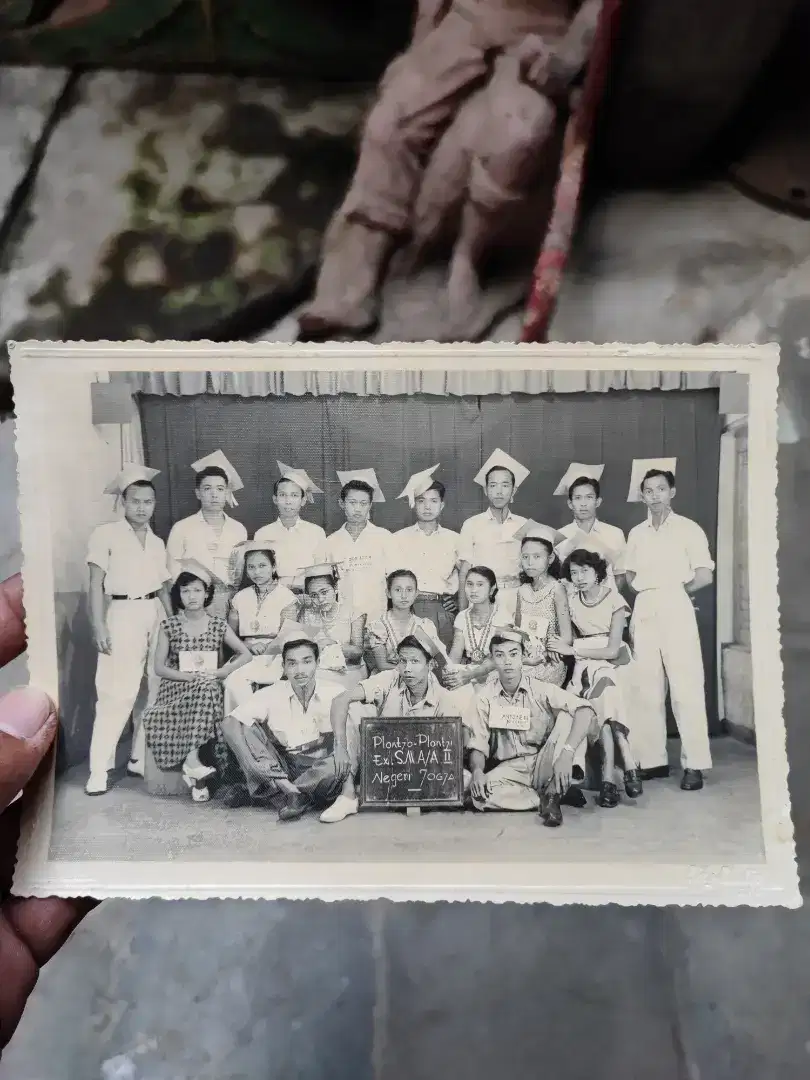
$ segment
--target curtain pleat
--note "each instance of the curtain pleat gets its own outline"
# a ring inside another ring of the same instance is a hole
[[[183,396],[209,393],[250,398],[288,395],[325,397],[348,394],[360,397],[381,396],[436,396],[474,397],[515,394],[605,392],[613,390],[698,390],[718,387],[727,376],[714,372],[599,370],[446,371],[292,371],[130,372],[127,377],[135,392],[156,396],[170,395]]]

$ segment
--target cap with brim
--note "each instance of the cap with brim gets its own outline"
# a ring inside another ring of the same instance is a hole
[[[631,503],[642,502],[641,486],[643,479],[647,472],[654,469],[672,473],[674,477],[676,472],[677,458],[645,459],[635,459],[632,464],[630,483],[627,501]]]
[[[491,640],[496,637],[503,639],[503,640],[525,645],[530,641],[529,635],[519,628],[512,626],[504,626],[500,627],[494,627],[492,631]]]
[[[193,575],[203,582],[208,589],[211,585],[215,577],[210,570],[201,564],[197,559],[182,559],[179,563],[180,568],[176,576],[175,581],[183,573],[188,573]]]
[[[447,656],[444,647],[438,640],[433,638],[420,626],[415,626],[409,636],[413,637],[420,645],[431,659],[443,659]]]
[[[532,539],[542,540],[551,544],[553,548],[566,538],[560,531],[551,527],[537,522],[533,520],[529,520],[519,528],[513,536],[513,540],[519,540],[522,544],[523,540]]]
[[[604,464],[596,465],[591,465],[575,462],[570,465],[553,492],[554,496],[567,495],[571,485],[578,479],[586,479],[593,480],[598,482],[601,478],[605,468]]]
[[[337,470],[338,479],[342,487],[353,480],[362,481],[371,487],[373,492],[372,501],[378,503],[385,502],[385,498],[376,475],[376,471],[372,468],[367,469],[347,470]]]
[[[104,494],[115,496],[116,508],[122,500],[126,489],[132,484],[138,482],[152,482],[160,471],[137,464],[131,463],[124,465],[117,475],[104,489]]]
[[[221,450],[218,450],[192,463],[191,467],[197,474],[207,468],[218,468],[224,471],[227,478],[228,490],[228,505],[233,506],[238,505],[234,496],[235,492],[243,488],[244,484],[239,474]]]
[[[530,471],[514,458],[500,449],[495,449],[474,477],[474,482],[486,489],[487,476],[490,471],[496,468],[500,468],[510,471],[514,477],[514,489],[517,490],[529,475]]]
[[[419,472],[411,476],[406,486],[397,498],[407,498],[409,502],[410,508],[414,507],[416,499],[425,494],[433,484],[433,474],[439,467],[438,463],[430,468]]]
[[[280,480],[288,480],[300,487],[304,495],[304,503],[309,503],[314,502],[314,494],[323,494],[323,489],[319,488],[305,470],[293,467],[277,459],[277,465],[280,475]]]
[[[297,571],[296,577],[306,580],[317,577],[336,577],[336,565],[332,563],[321,563],[302,568]]]

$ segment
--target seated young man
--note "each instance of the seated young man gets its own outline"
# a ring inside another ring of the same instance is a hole
[[[344,776],[338,771],[332,751],[333,740],[330,722],[330,706],[342,687],[321,679],[318,672],[319,645],[302,630],[296,630],[282,644],[283,680],[259,690],[224,719],[221,729],[242,773],[242,781],[226,794],[225,802],[229,807],[282,804],[278,815],[280,821],[297,820],[310,808],[329,806],[340,793]]]
[[[337,770],[345,777],[340,794],[333,804],[321,814],[321,821],[329,823],[338,822],[358,811],[357,784],[359,769],[359,720],[357,715],[349,716],[352,705],[366,704],[373,707],[377,717],[394,718],[464,716],[468,697],[464,690],[454,691],[442,687],[434,673],[435,664],[441,653],[439,644],[419,627],[415,627],[413,633],[402,639],[398,646],[398,666],[394,669],[381,672],[361,681],[357,686],[335,697],[331,709],[331,722],[335,738],[334,754]]]
[[[582,699],[558,687],[535,678],[524,666],[524,656],[530,637],[515,627],[495,628],[490,644],[490,652],[495,668],[476,695],[476,706],[468,719],[467,746],[471,774],[469,792],[475,810],[539,810],[545,826],[554,827],[562,824],[561,796],[566,795],[571,784],[575,756],[595,717],[594,709]],[[487,761],[495,761],[494,766],[485,772]]]

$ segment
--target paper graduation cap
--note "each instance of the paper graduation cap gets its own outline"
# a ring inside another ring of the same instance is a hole
[[[184,572],[192,574],[203,582],[208,588],[212,583],[214,576],[210,570],[202,565],[198,560],[191,558],[185,559],[179,561],[180,569],[176,575],[175,580]]]
[[[282,462],[277,459],[277,465],[280,475],[280,479],[288,480],[299,486],[302,490],[304,494],[304,504],[314,502],[314,494],[323,494],[323,489],[319,488],[305,470],[295,468]]]
[[[643,478],[649,470],[658,469],[675,474],[676,470],[677,458],[644,459],[635,459],[632,464],[630,483],[627,502],[642,502],[641,485]]]
[[[411,508],[415,506],[415,500],[422,495],[429,489],[433,482],[433,473],[438,469],[439,465],[438,463],[429,469],[418,472],[410,477],[406,486],[397,498],[403,498],[407,497]]]
[[[370,486],[373,490],[372,502],[385,502],[385,498],[377,478],[375,470],[372,468],[367,469],[347,470],[337,470],[338,479],[342,487],[352,480],[357,480],[362,481]]]
[[[296,577],[306,580],[316,577],[331,577],[336,576],[336,565],[332,563],[322,563],[300,568],[297,572]]]
[[[146,467],[141,465],[131,463],[124,465],[116,476],[104,489],[104,494],[115,496],[115,506],[118,507],[128,486],[137,481],[151,481],[159,474],[159,470]]]
[[[576,480],[582,478],[592,479],[598,481],[600,480],[605,468],[604,464],[596,465],[590,465],[578,462],[575,462],[570,465],[558,484],[553,493],[554,496],[567,495],[571,484]]]
[[[517,530],[512,539],[522,541],[527,538],[534,538],[544,540],[548,542],[554,547],[563,541],[566,537],[561,532],[553,528],[539,523],[533,520],[528,520]]]
[[[235,492],[241,490],[244,486],[242,479],[221,450],[218,450],[192,463],[191,468],[197,473],[209,467],[217,467],[224,471],[228,479],[228,497],[227,501],[229,506],[234,506],[238,505],[234,496]]]
[[[474,478],[474,482],[486,489],[486,475],[494,468],[500,468],[509,470],[515,478],[514,489],[518,489],[528,476],[530,471],[508,454],[497,448],[485,462]]]
[[[557,555],[563,562],[575,550],[582,549],[593,552],[599,555],[612,565],[618,558],[619,552],[606,544],[600,535],[593,532],[588,533],[579,529],[572,537],[564,539],[557,547]]]

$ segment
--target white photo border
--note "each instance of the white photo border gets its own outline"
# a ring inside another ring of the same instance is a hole
[[[17,444],[30,681],[58,697],[58,657],[54,629],[52,530],[34,493],[45,480],[51,448],[44,439],[50,411],[59,409],[59,383],[73,374],[101,371],[470,370],[552,370],[713,371],[749,376],[749,556],[758,573],[750,579],[750,623],[764,863],[691,867],[664,863],[520,864],[321,863],[85,861],[52,860],[49,855],[55,788],[54,767],[24,799],[23,828],[14,883],[15,894],[139,898],[272,898],[337,900],[386,898],[398,901],[477,901],[601,905],[801,906],[790,808],[778,602],[777,443],[778,346],[574,344],[527,345],[491,343],[453,345],[333,343],[317,346],[263,343],[164,342],[9,342],[17,417]]]

